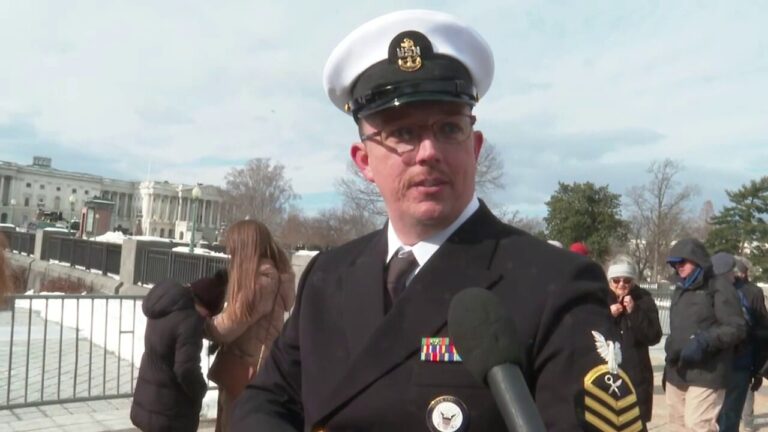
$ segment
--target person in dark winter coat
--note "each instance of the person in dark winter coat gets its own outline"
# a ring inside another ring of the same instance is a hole
[[[758,287],[750,283],[746,275],[746,266],[732,255],[721,251],[712,257],[715,273],[724,275],[732,282],[737,293],[748,325],[748,330],[746,339],[736,347],[729,381],[726,390],[724,404],[718,419],[718,424],[721,432],[738,432],[742,414],[750,389],[757,390],[762,383],[762,378],[759,374],[760,367],[764,362],[764,351],[760,348],[765,344],[766,322],[768,318],[763,291]],[[746,424],[744,429],[749,429],[752,425]]]
[[[754,432],[754,394],[762,385],[763,377],[768,376],[766,369],[768,358],[768,312],[765,305],[765,296],[763,290],[750,281],[749,274],[752,264],[746,257],[736,255],[735,276],[735,285],[737,289],[744,292],[747,298],[750,310],[755,312],[756,319],[750,328],[747,338],[756,343],[758,348],[754,350],[754,365],[752,382],[742,412],[741,425],[743,432]]]
[[[219,273],[213,278],[204,278],[186,286],[171,280],[156,284],[143,300],[142,311],[148,319],[145,334],[145,349],[141,362],[130,415],[132,423],[144,432],[165,431],[197,431],[202,401],[208,388],[201,370],[201,356],[204,319],[221,311],[226,287],[226,274]]]
[[[613,261],[607,271],[607,275],[611,292],[609,299],[610,310],[617,326],[620,330],[624,367],[635,386],[642,419],[647,423],[651,421],[652,413],[654,382],[653,370],[649,354],[649,347],[658,343],[661,339],[662,333],[657,306],[650,292],[638,286],[636,282],[638,276],[635,264],[626,258]]]
[[[664,374],[666,381],[666,398],[669,408],[669,422],[672,430],[718,431],[716,420],[722,406],[734,347],[743,340],[746,334],[746,324],[737,295],[730,281],[726,277],[714,275],[712,264],[705,246],[697,239],[684,239],[677,242],[670,251],[667,262],[675,269],[677,274],[673,279],[675,285],[670,308],[670,333],[665,344],[666,362]]]

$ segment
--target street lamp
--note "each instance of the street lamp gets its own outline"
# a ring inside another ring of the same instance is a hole
[[[189,247],[189,252],[192,253],[194,252],[195,242],[196,227],[197,221],[198,201],[202,194],[199,184],[194,187],[192,191],[193,209],[193,217],[192,230]]]
[[[76,198],[74,194],[71,194],[68,199],[68,200],[70,204],[70,215],[69,220],[67,223],[67,230],[69,234],[71,229],[71,224],[73,217],[74,209],[76,201]]]

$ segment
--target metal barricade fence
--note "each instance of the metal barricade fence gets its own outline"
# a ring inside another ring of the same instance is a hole
[[[46,260],[67,263],[74,267],[78,267],[87,270],[98,270],[104,275],[108,274],[119,275],[122,245],[118,244],[75,238],[68,236],[49,235],[44,243],[42,257]]]
[[[10,250],[20,254],[29,256],[34,255],[35,240],[36,234],[34,233],[20,232],[3,232],[8,238],[8,245]]]
[[[670,284],[662,283],[639,283],[638,285],[651,293],[657,306],[662,332],[664,335],[668,335],[670,331],[670,307],[673,288]]]
[[[152,285],[165,279],[173,279],[183,283],[189,283],[199,278],[212,275],[219,269],[227,267],[229,258],[224,256],[192,254],[185,252],[179,252],[165,249],[148,248],[139,250],[138,265],[135,284]]]
[[[143,352],[145,318],[141,310],[142,295],[44,295],[9,295],[10,310],[0,311],[0,410],[72,402],[131,397],[135,387],[140,359]],[[204,373],[210,366],[212,358],[207,356],[208,344],[204,342],[201,366]]]

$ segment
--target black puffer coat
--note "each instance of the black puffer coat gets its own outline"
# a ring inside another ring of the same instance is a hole
[[[685,239],[677,242],[670,251],[670,256],[683,258],[696,263],[701,267],[702,273],[688,288],[684,288],[682,279],[676,278],[670,309],[670,332],[665,345],[667,360],[665,375],[667,382],[678,386],[691,385],[714,389],[726,388],[734,347],[746,337],[746,324],[737,294],[731,282],[723,276],[714,276],[711,261],[704,245],[696,239]],[[684,367],[679,365],[680,353],[694,334],[700,334],[708,343],[708,348],[701,363]]]
[[[650,292],[634,284],[628,294],[633,300],[635,305],[631,313],[624,313],[613,319],[620,330],[623,356],[622,367],[630,377],[635,387],[642,418],[646,423],[651,421],[654,386],[654,378],[652,365],[649,354],[649,347],[658,343],[662,337],[662,333],[657,306]],[[611,291],[609,299],[609,305],[617,302],[615,294]]]
[[[207,385],[200,368],[204,318],[196,311],[190,289],[174,281],[167,281],[156,284],[144,299],[142,309],[148,319],[145,334],[145,351],[142,357],[130,415],[132,423],[143,431],[197,431],[202,400],[207,390]]]

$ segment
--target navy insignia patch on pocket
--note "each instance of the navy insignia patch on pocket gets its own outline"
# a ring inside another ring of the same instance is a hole
[[[464,403],[459,398],[448,395],[435,398],[429,405],[427,411],[427,423],[428,427],[431,432],[463,432],[467,430],[469,426],[469,411]]]

